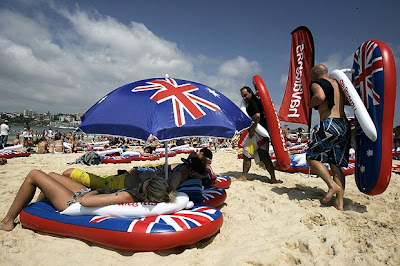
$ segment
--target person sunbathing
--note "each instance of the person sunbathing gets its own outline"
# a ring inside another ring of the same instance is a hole
[[[53,205],[57,211],[62,211],[75,202],[79,202],[82,206],[91,207],[95,207],[123,203],[129,203],[141,201],[150,202],[169,202],[173,201],[175,197],[175,193],[171,192],[167,182],[163,179],[150,172],[146,174],[146,178],[141,180],[141,182],[125,190],[113,191],[105,189],[92,191],[83,185],[71,179],[56,173],[51,173],[47,174],[39,170],[31,170],[22,184],[11,206],[3,220],[0,223],[0,230],[11,231],[15,228],[15,220],[23,208],[27,206],[33,198],[38,187],[41,191],[37,200],[48,199]]]
[[[155,173],[158,177],[164,178],[165,174],[164,164],[159,166],[140,170],[138,167],[134,167],[129,171],[124,171],[115,175],[105,176],[101,176],[91,173],[89,173],[77,168],[69,168],[62,173],[63,176],[70,178],[84,185],[84,186],[96,189],[107,187],[111,189],[122,189],[134,186],[141,181],[146,172]],[[201,179],[203,174],[205,173],[205,166],[199,158],[186,159],[182,158],[183,163],[179,164],[173,164],[168,166],[168,178],[167,183],[169,184],[171,191],[175,191],[180,184],[190,179]]]

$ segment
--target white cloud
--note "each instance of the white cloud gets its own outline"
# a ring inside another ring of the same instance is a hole
[[[239,76],[248,77],[254,74],[255,73],[260,72],[260,68],[259,64],[255,61],[249,61],[245,58],[241,56],[239,56],[233,60],[229,60],[225,62],[221,65],[219,69],[219,73],[224,76],[231,77],[237,77]]]
[[[143,24],[134,22],[126,25],[113,18],[101,15],[94,11],[83,11],[78,8],[74,11],[54,7],[51,17],[38,11],[30,18],[16,11],[0,10],[0,86],[2,90],[2,96],[0,100],[1,111],[21,111],[25,109],[33,109],[40,112],[83,112],[107,93],[120,86],[137,80],[154,77],[162,77],[167,73],[174,77],[196,81],[217,89],[235,102],[239,101],[239,87],[250,84],[252,75],[260,71],[260,65],[255,61],[250,61],[241,56],[222,62],[204,55],[188,55],[179,50],[177,44],[157,36]],[[210,66],[216,71],[209,73]]]
[[[330,72],[336,69],[339,69],[352,68],[352,62],[353,54],[346,56],[344,56],[340,53],[337,53],[329,55],[327,61],[321,63],[324,64],[328,67],[329,71]]]

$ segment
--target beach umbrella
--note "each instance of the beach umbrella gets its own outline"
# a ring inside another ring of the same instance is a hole
[[[146,141],[151,134],[161,141],[187,137],[208,137],[231,138],[237,133],[251,125],[251,120],[231,101],[221,93],[211,87],[191,81],[169,78],[166,74],[166,78],[153,78],[139,81],[122,86],[107,94],[94,104],[81,118],[82,124],[77,128],[88,134],[104,134],[118,136],[123,136]]]
[[[151,134],[161,141],[186,137],[208,136],[222,138],[231,138],[237,133],[251,125],[251,120],[231,101],[218,91],[200,83],[165,77],[167,78],[153,78],[139,81],[122,86],[109,93],[98,101],[81,117],[82,123],[78,128],[87,134],[104,134],[118,136],[123,136],[146,141]]]

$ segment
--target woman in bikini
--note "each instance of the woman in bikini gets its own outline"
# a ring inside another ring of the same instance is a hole
[[[59,132],[58,131],[55,135],[55,141],[53,143],[53,153],[56,154],[60,154],[64,153],[64,150],[63,141]]]
[[[175,193],[170,191],[169,187],[165,180],[156,176],[154,173],[147,173],[145,178],[133,188],[121,191],[112,191],[103,189],[91,191],[81,184],[67,177],[54,173],[47,174],[39,170],[32,170],[26,177],[19,190],[10,208],[5,217],[0,223],[0,230],[9,231],[13,230],[15,226],[15,218],[19,215],[20,211],[30,203],[34,196],[37,188],[41,190],[38,200],[42,200],[46,198],[51,202],[57,211],[64,211],[71,203],[79,202],[82,206],[93,207],[122,203],[128,203],[140,201],[151,202],[172,202],[175,198]]]

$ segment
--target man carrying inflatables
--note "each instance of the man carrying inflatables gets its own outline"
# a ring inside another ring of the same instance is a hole
[[[346,103],[346,98],[337,81],[328,77],[328,69],[324,64],[319,64],[311,69],[311,79],[310,92],[312,96],[308,104],[310,108],[318,110],[320,118],[320,126],[318,131],[314,134],[308,144],[307,159],[309,166],[328,184],[328,191],[325,197],[322,201],[326,203],[330,202],[333,196],[337,195],[333,206],[339,210],[343,210],[343,200],[345,185],[345,177],[340,167],[348,167],[351,128],[344,111],[344,106]],[[332,179],[327,169],[323,163],[329,163],[334,178]]]
[[[249,135],[244,148],[243,149],[243,171],[241,177],[238,179],[242,181],[247,181],[247,175],[250,169],[251,165],[251,159],[254,155],[254,158],[257,165],[261,161],[262,161],[270,175],[271,179],[267,179],[269,183],[277,183],[274,170],[275,170],[269,154],[269,138],[263,137],[255,131],[257,124],[259,123],[265,128],[267,128],[267,123],[264,115],[262,106],[260,102],[249,87],[245,86],[246,87],[241,88],[241,95],[243,99],[246,104],[246,111],[253,121],[253,122],[248,131]],[[248,149],[251,144],[252,148]]]

